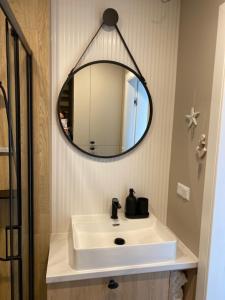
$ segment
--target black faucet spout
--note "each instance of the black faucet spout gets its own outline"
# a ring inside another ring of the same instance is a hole
[[[112,201],[112,213],[111,218],[115,220],[118,219],[118,209],[122,208],[121,207],[121,206],[118,199],[117,198],[113,198]]]

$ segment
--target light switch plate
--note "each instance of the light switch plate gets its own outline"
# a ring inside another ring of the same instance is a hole
[[[190,201],[190,188],[178,182],[177,185],[177,194],[184,199],[188,201]]]

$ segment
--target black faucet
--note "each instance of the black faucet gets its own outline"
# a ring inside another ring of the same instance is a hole
[[[117,218],[118,220],[118,216],[117,212],[118,214],[118,209],[122,208],[121,207],[121,206],[118,199],[117,198],[113,198],[112,201],[112,213],[111,218],[116,220]]]

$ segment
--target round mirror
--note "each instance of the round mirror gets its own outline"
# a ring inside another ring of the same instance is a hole
[[[96,61],[82,66],[69,75],[61,90],[58,100],[58,115],[61,127],[68,140],[81,151],[93,156],[106,158],[115,157],[126,153],[135,147],[144,137],[149,129],[152,117],[152,102],[150,94],[144,82],[138,74],[128,67],[120,63],[111,61]]]

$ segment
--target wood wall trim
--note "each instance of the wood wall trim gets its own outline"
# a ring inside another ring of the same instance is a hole
[[[51,85],[50,76],[50,27],[51,17],[50,8],[51,0],[8,0],[9,4],[21,28],[32,51],[33,57],[33,118],[34,140],[34,215],[35,263],[35,300],[46,300],[47,294],[45,280],[46,268],[48,253],[51,216],[50,213],[50,170],[49,166],[50,140],[50,120],[51,112],[50,89]]]

